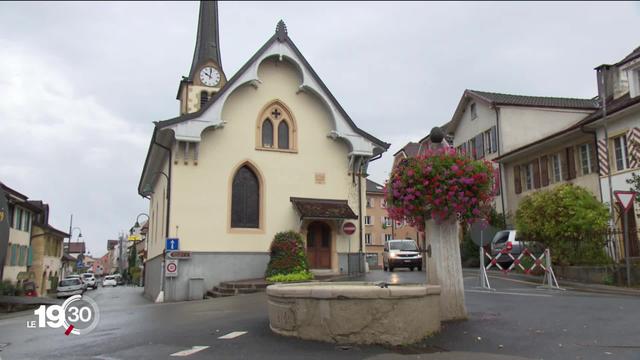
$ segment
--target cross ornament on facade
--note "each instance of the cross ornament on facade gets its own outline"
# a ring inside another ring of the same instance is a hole
[[[279,109],[274,109],[271,114],[273,115],[275,119],[279,119],[277,118],[282,114],[277,110]]]

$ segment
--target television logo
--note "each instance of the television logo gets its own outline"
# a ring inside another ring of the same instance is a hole
[[[74,295],[69,298],[61,305],[42,305],[34,311],[34,315],[38,316],[38,320],[27,321],[27,328],[62,328],[65,330],[64,334],[68,336],[71,334],[77,335],[89,333],[96,327],[100,319],[100,315],[98,307],[94,300],[88,297],[83,297],[80,295]]]

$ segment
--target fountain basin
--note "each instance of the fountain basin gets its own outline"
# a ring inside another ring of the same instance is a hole
[[[307,282],[309,283],[275,284],[267,287],[269,317],[271,330],[281,335],[344,344],[380,344],[397,345],[414,343],[440,330],[440,311],[439,306],[440,287],[435,285],[411,284],[393,285],[383,288],[373,283],[359,282]]]

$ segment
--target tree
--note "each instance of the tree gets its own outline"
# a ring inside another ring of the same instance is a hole
[[[553,189],[540,191],[526,197],[521,201],[515,217],[516,228],[522,237],[530,241],[537,241],[550,248],[554,263],[562,265],[591,265],[607,263],[608,259],[604,250],[604,241],[606,232],[608,228],[608,207],[597,200],[587,189],[571,184],[563,184]]]

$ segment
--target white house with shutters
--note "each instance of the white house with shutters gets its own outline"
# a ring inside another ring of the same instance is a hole
[[[581,99],[514,95],[471,90],[465,90],[451,120],[445,127],[447,133],[453,136],[453,146],[476,159],[494,160],[527,145],[531,144],[570,127],[597,109],[597,102],[592,99]],[[516,192],[517,187],[510,188],[506,181],[500,181],[494,205],[499,214],[512,212],[518,204],[510,204],[508,193],[505,197],[505,192]],[[507,179],[521,176],[519,167],[506,169],[502,163],[496,161],[496,166],[500,179]],[[534,181],[535,166],[531,163],[524,177],[530,180],[532,188],[540,182],[540,176]],[[517,176],[512,172],[516,170]]]

